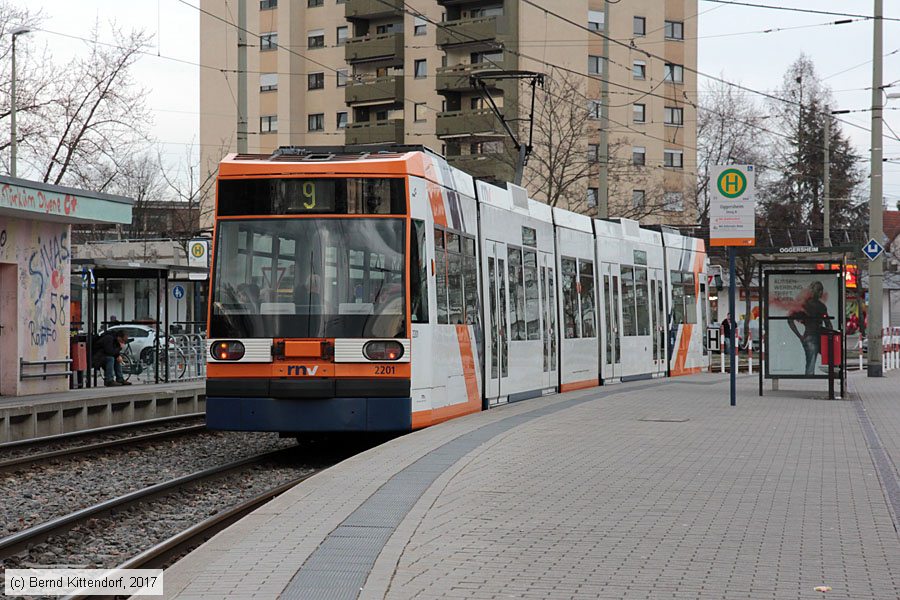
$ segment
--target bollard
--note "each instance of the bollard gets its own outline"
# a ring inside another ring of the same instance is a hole
[[[753,371],[753,365],[752,342],[752,332],[748,332],[747,350],[748,352],[748,374],[752,375]]]
[[[723,334],[720,341],[720,357],[721,373],[725,374],[725,364],[724,343],[725,337]]]

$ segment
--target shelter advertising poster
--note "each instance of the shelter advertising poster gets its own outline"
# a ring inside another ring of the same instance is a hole
[[[821,336],[826,330],[842,328],[842,319],[839,312],[841,288],[840,273],[823,271],[812,273],[772,273],[768,275],[768,329],[767,336],[768,358],[767,364],[769,376],[808,377],[827,377],[827,368],[821,363]]]

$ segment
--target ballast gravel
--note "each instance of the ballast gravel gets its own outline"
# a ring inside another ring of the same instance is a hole
[[[103,450],[96,454],[52,459],[44,463],[28,465],[18,470],[0,473],[0,496],[4,499],[0,506],[0,538],[4,536],[105,500],[167,480],[264,452],[297,445],[293,438],[280,438],[275,433],[215,432],[208,431],[182,437],[170,438]]]

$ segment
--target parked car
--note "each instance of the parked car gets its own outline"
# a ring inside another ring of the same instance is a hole
[[[116,325],[108,327],[105,331],[110,331],[125,330],[129,338],[132,352],[143,363],[147,364],[153,362],[153,353],[156,342],[156,328],[151,326],[135,324],[129,324],[125,325]],[[173,342],[170,338],[169,342],[171,347]]]

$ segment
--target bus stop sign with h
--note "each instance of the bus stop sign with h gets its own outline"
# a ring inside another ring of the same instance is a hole
[[[735,246],[750,247],[755,245],[755,210],[756,206],[755,187],[755,173],[753,165],[715,165],[712,170],[708,186],[710,204],[709,208],[710,230],[710,246],[728,247],[729,269],[729,311],[731,323],[729,343],[730,367],[730,405],[736,407],[736,377],[737,365],[735,337],[736,331],[734,316],[736,312],[735,283],[736,277]]]

